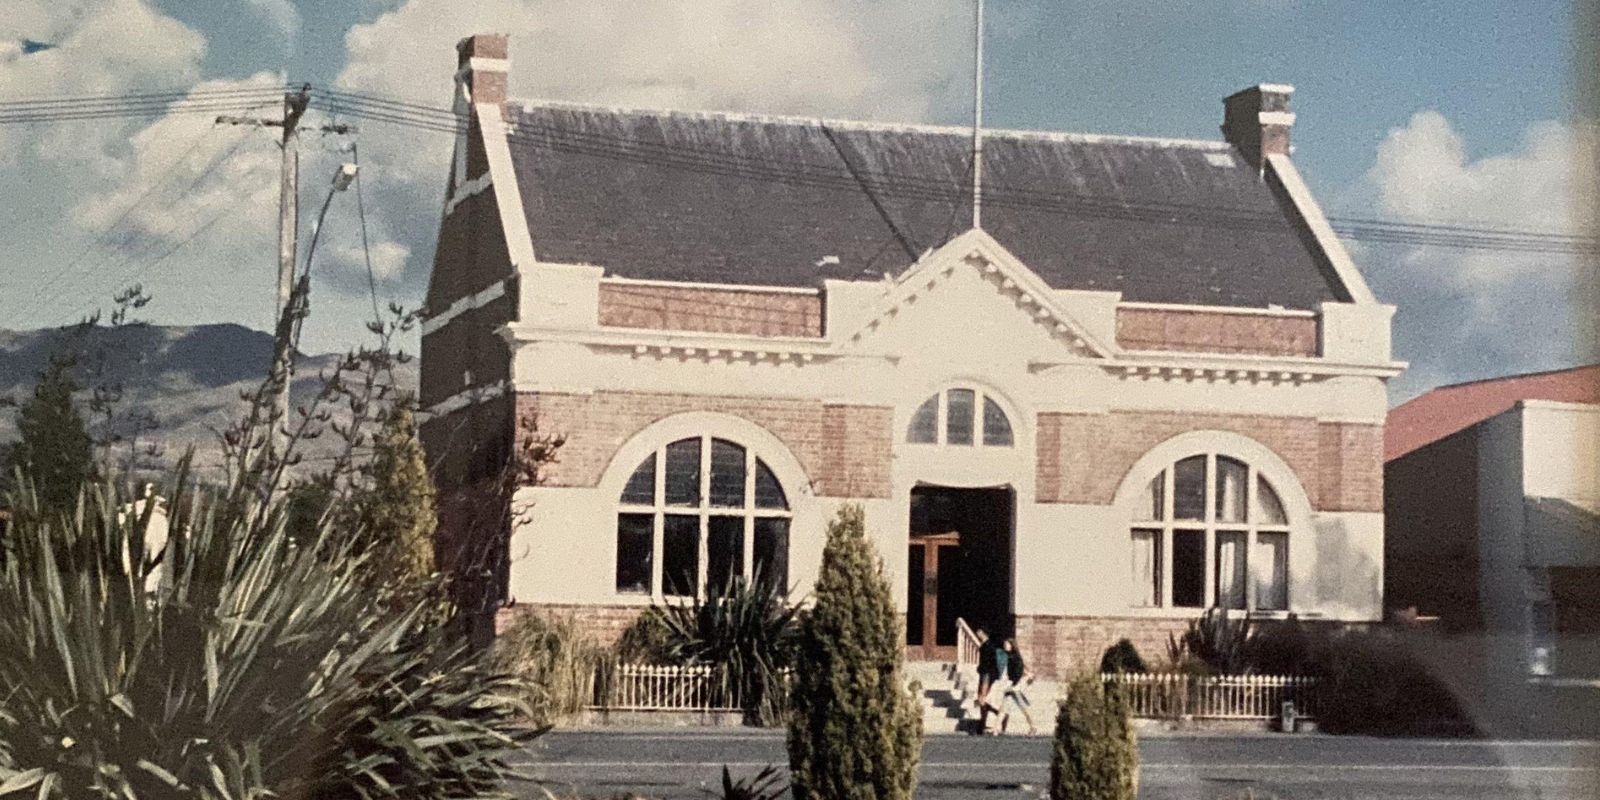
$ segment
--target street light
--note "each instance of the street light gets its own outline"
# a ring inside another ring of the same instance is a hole
[[[359,170],[358,164],[346,162],[340,165],[334,175],[328,192],[316,218],[302,273],[290,295],[289,308],[284,313],[292,319],[292,332],[284,346],[283,362],[284,380],[278,388],[280,413],[287,414],[289,403],[289,386],[293,371],[292,352],[298,342],[302,322],[309,309],[309,277],[312,261],[324,220],[334,195],[347,189],[354,182]]]

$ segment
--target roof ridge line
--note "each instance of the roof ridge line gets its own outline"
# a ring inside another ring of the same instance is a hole
[[[513,110],[524,111],[539,107],[647,116],[716,119],[763,124],[781,124],[831,127],[836,129],[893,132],[934,133],[970,136],[971,126],[939,125],[926,123],[882,122],[813,116],[726,111],[654,108],[612,105],[542,98],[527,99],[508,99],[507,106]],[[1079,132],[994,128],[987,127],[982,130],[986,138],[1008,138],[1063,142],[1096,143],[1123,143],[1186,148],[1224,152],[1234,149],[1226,141]]]
[[[1433,391],[1467,386],[1486,383],[1491,383],[1572,372],[1588,369],[1600,368],[1600,362],[1573,366],[1506,375],[1473,379],[1454,383],[1439,385],[1416,397],[1419,398]]]

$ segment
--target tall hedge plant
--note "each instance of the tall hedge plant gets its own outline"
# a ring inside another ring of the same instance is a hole
[[[1097,675],[1083,674],[1068,684],[1066,697],[1058,710],[1050,771],[1050,800],[1133,800],[1137,795],[1138,759],[1136,739],[1129,705],[1119,691],[1105,687]]]
[[[920,707],[902,679],[904,632],[879,560],[866,535],[863,508],[854,504],[843,506],[829,526],[812,609],[805,615],[799,638],[788,737],[793,792],[796,800],[909,800],[914,790],[922,737]]]

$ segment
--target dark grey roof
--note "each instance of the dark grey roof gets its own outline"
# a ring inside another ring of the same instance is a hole
[[[900,271],[914,260],[911,255],[937,246],[970,227],[969,133],[955,129],[689,113],[624,111],[550,103],[510,104],[511,148],[535,249],[542,261],[597,264],[616,275],[667,280],[798,286],[816,285],[819,259],[834,255],[842,261],[838,278]],[[986,136],[983,227],[1055,288],[1121,291],[1129,301],[1305,308],[1336,297],[1308,237],[1259,175],[1224,144],[1056,134],[989,132]]]

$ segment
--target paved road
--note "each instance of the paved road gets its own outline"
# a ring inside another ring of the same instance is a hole
[[[1230,736],[1145,736],[1141,741],[1141,800],[1355,798],[1410,800],[1505,798],[1516,800],[1594,800],[1600,793],[1600,743],[1374,739],[1354,737],[1258,735]],[[737,775],[752,774],[765,765],[786,763],[783,738],[769,731],[571,731],[548,734],[529,750],[529,765],[560,797],[575,789],[586,797],[611,798],[631,791],[652,798],[706,798],[702,789],[715,786],[724,763]],[[918,798],[1036,798],[1046,784],[1050,742],[1044,737],[979,738],[931,736],[925,745]],[[529,798],[545,796],[530,785],[522,795]]]

